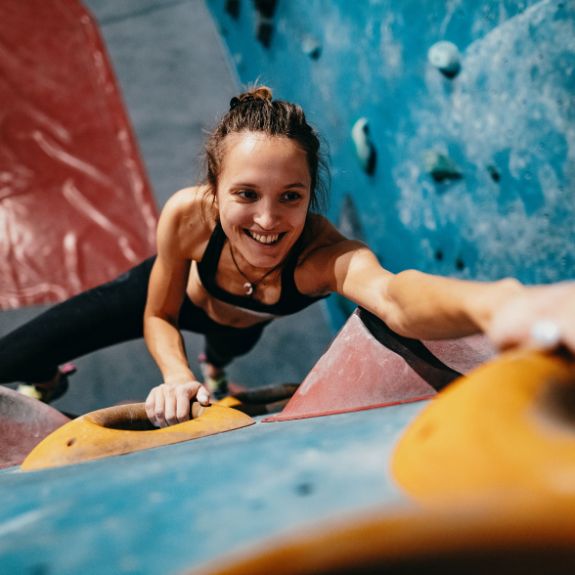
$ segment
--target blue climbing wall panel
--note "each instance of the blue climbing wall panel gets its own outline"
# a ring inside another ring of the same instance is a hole
[[[464,278],[493,279],[513,275],[528,283],[573,279],[575,267],[575,206],[573,185],[575,172],[575,1],[543,0],[365,0],[359,1],[309,0],[208,0],[209,5],[242,85],[257,81],[270,85],[278,97],[300,102],[329,145],[332,169],[332,198],[328,216],[348,233],[365,240],[392,272],[410,268]],[[371,175],[359,159],[352,134],[355,125],[365,152],[373,151]],[[332,298],[330,305],[336,326],[349,310],[345,302]]]

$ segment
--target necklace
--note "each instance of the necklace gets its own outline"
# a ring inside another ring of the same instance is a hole
[[[259,280],[255,281],[250,280],[250,279],[239,267],[235,258],[233,250],[230,243],[229,247],[232,260],[237,270],[240,274],[246,281],[243,285],[243,287],[248,297],[253,297],[258,286],[264,279],[283,265],[283,261],[279,263],[275,266],[266,272]]]

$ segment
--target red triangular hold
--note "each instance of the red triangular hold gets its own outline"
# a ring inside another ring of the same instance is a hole
[[[350,317],[329,348],[306,377],[295,394],[281,413],[263,420],[267,422],[306,418],[367,409],[427,399],[454,379],[493,355],[493,350],[483,336],[424,343],[397,335],[380,320],[365,310],[359,308]]]

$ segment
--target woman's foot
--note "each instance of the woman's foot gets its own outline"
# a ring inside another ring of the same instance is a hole
[[[213,398],[218,400],[228,395],[228,385],[227,376],[223,368],[217,367],[207,361],[205,354],[201,354],[198,358],[199,363],[202,374],[204,384]]]
[[[54,377],[49,380],[44,382],[24,384],[20,384],[17,389],[18,392],[26,396],[36,399],[45,403],[50,403],[56,400],[65,394],[69,386],[68,376],[76,372],[76,367],[69,363],[59,367]]]

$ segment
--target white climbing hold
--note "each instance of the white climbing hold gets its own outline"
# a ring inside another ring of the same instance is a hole
[[[355,147],[357,156],[364,170],[367,173],[371,175],[375,169],[376,155],[375,148],[371,140],[369,130],[369,123],[366,117],[360,117],[355,123],[352,129],[352,137]]]
[[[459,50],[455,44],[447,41],[440,41],[433,45],[428,51],[428,60],[430,64],[441,71],[445,76],[452,78],[458,74],[461,68],[461,59]]]

